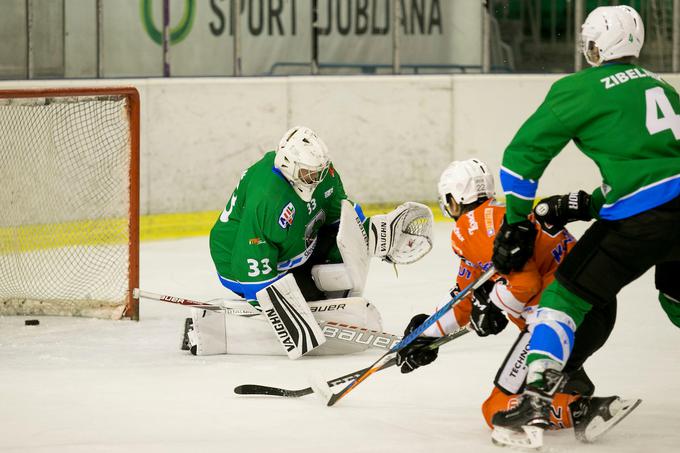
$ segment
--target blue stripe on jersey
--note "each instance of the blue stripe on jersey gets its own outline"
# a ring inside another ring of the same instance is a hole
[[[362,223],[366,218],[366,217],[359,203],[355,203],[354,205],[354,209],[357,215]]]
[[[617,220],[627,218],[659,206],[679,196],[680,196],[680,174],[663,180],[641,188],[631,194],[625,196],[611,204],[605,204],[600,210],[599,214],[602,219],[611,220]]]
[[[287,274],[285,272],[272,279],[261,282],[245,283],[247,282],[239,282],[227,279],[218,274],[218,276],[222,285],[233,292],[249,301],[257,300],[256,293],[262,289],[270,285]]]
[[[276,174],[288,183],[290,183],[281,171],[281,170],[276,167],[272,167],[272,172]]]
[[[505,194],[511,194],[523,199],[534,200],[538,186],[538,182],[530,179],[524,179],[519,175],[501,166],[500,175],[500,180]]]

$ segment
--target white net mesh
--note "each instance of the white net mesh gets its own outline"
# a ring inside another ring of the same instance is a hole
[[[130,129],[126,96],[91,96],[87,97],[22,98],[0,98],[0,242],[0,314],[47,314],[120,318],[125,308],[129,286],[130,141]]]

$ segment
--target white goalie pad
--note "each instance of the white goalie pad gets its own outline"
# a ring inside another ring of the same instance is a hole
[[[341,215],[339,228],[336,241],[345,267],[351,281],[351,285],[349,296],[361,296],[365,287],[367,277],[370,263],[370,259],[368,249],[369,239],[362,222],[351,203],[347,200],[343,200],[341,206]]]
[[[316,321],[324,324],[322,330],[326,339],[324,344],[310,352],[309,355],[334,355],[349,354],[363,351],[369,348],[385,348],[393,345],[396,341],[388,334],[382,334],[382,324],[381,317],[377,309],[362,297],[347,298],[310,302],[309,308]],[[286,354],[272,328],[263,314],[254,316],[228,314],[232,312],[210,312],[203,317],[204,310],[195,309],[193,331],[189,331],[191,346],[197,346],[196,355],[228,354],[243,355],[264,355],[281,356]],[[244,301],[240,301],[244,305],[249,305]],[[353,325],[353,329],[345,328]]]
[[[223,312],[192,308],[191,310],[193,326],[188,332],[190,345],[196,346],[195,355],[209,355],[224,354],[227,352],[226,341],[226,331]]]
[[[290,359],[296,359],[318,347],[326,341],[325,337],[320,327],[315,320],[292,274],[288,274],[265,288],[257,292],[256,296],[265,316]]]
[[[309,303],[311,310],[317,321],[323,323],[322,329],[327,340],[325,344],[313,351],[310,355],[335,355],[346,354],[363,351],[370,347],[381,348],[388,348],[394,346],[401,338],[388,334],[382,333],[382,320],[378,309],[361,296],[341,299],[332,299]]]
[[[386,261],[397,264],[409,264],[417,261],[427,254],[432,248],[432,232],[434,220],[432,212],[428,206],[414,202],[406,202],[388,214],[372,216],[369,231],[369,253],[373,256],[379,257]]]
[[[343,263],[338,263],[336,264],[325,264],[313,266],[311,270],[312,277],[318,289],[325,292],[331,292],[353,290],[353,284],[347,266]]]

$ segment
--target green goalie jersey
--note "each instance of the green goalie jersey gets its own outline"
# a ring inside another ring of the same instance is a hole
[[[593,192],[592,207],[593,215],[602,219],[615,220],[626,218],[660,205],[680,195],[680,101],[676,90],[654,73],[632,64],[606,64],[578,72],[555,82],[541,106],[523,125],[505,151],[501,171],[501,182],[507,198],[507,217],[510,224],[524,219],[531,210],[539,179],[548,164],[570,140],[599,167],[603,184]]]
[[[223,285],[250,300],[254,300],[256,292],[268,285],[291,269],[304,263],[314,250],[318,231],[322,226],[339,220],[342,201],[346,196],[340,177],[331,164],[327,174],[316,188],[310,202],[304,202],[274,165],[275,152],[271,151],[244,172],[241,179],[211,231],[210,236],[210,252]]]

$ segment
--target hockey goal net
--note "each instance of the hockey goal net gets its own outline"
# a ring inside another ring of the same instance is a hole
[[[135,88],[84,89],[0,90],[0,315],[56,315],[139,319],[137,302],[132,296],[132,289],[138,285],[139,225],[139,96]]]

